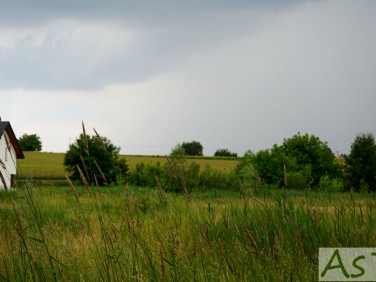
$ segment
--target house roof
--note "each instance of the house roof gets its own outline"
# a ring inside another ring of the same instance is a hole
[[[21,148],[15,135],[11,126],[10,122],[6,121],[1,121],[0,124],[0,139],[5,131],[6,132],[14,149],[15,150],[17,159],[23,159],[25,158]]]

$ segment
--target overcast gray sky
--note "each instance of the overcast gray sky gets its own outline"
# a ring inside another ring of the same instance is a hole
[[[376,0],[296,1],[149,0],[128,1],[78,0],[55,1],[43,0],[24,1],[12,0],[1,0],[0,19],[0,114],[3,120],[10,120],[17,136],[35,133],[41,137],[44,151],[65,152],[81,131],[81,121],[85,122],[87,131],[93,134],[92,127],[122,149],[122,154],[167,154],[178,143],[195,140],[203,143],[205,155],[212,155],[217,148],[227,148],[242,155],[248,149],[255,151],[270,148],[299,132],[313,134],[327,142],[333,152],[348,153],[356,133],[376,131]]]

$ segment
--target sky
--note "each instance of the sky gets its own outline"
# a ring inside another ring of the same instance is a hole
[[[218,148],[226,148],[241,155],[248,150],[257,151],[267,149],[298,133],[315,135],[328,144],[335,154],[347,154],[357,134],[376,131],[376,0],[289,1],[201,0],[111,0],[107,1],[99,0],[1,0],[0,19],[0,115],[3,121],[10,121],[17,137],[27,134],[40,135],[44,152],[66,152],[82,131],[84,121],[87,134],[94,134],[93,128],[121,148],[121,154],[160,155],[168,154],[180,142],[200,141],[204,148],[204,155],[211,156]]]

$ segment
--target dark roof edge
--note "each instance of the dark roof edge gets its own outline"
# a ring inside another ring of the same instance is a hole
[[[5,132],[6,132],[14,149],[15,150],[17,159],[24,159],[25,157],[22,150],[16,137],[9,121],[3,121],[5,122],[0,122],[0,138],[5,130]]]

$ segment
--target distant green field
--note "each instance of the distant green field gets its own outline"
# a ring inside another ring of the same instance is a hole
[[[65,179],[65,174],[67,173],[63,165],[64,153],[55,153],[33,152],[24,152],[25,156],[24,160],[18,160],[18,175],[22,178],[28,178],[32,177],[38,179]],[[198,157],[188,158],[188,162],[195,162],[199,164],[201,168],[203,168],[208,165],[213,169],[223,171],[230,171],[234,169],[238,163],[238,159],[230,158]],[[135,168],[136,164],[141,162],[148,163],[165,163],[167,159],[163,156],[146,156],[122,155],[121,157],[126,159],[127,163],[131,169]]]
[[[65,169],[63,165],[64,153],[52,153],[30,152],[24,152],[25,158],[26,159],[18,160],[18,176],[22,178],[30,178],[28,177],[47,179],[63,179],[66,173]]]

